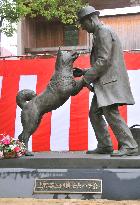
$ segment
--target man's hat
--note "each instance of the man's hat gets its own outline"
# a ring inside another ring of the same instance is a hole
[[[82,8],[78,11],[77,17],[78,15],[78,21],[80,21],[85,17],[93,13],[94,14],[98,15],[98,17],[100,13],[97,9],[96,11],[95,8],[91,6],[87,6]]]

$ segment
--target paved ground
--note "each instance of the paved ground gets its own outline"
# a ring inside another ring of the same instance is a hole
[[[1,198],[0,201],[0,205],[140,205],[140,200],[138,201],[121,201],[103,200],[74,200],[70,199],[66,200],[62,199],[57,200],[53,199],[47,200],[49,199],[7,199]]]

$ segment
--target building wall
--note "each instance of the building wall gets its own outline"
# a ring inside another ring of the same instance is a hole
[[[88,0],[89,4],[95,7],[96,9],[100,10],[105,9],[120,8],[126,7],[139,5],[140,4],[139,0],[102,0],[104,1],[96,0]]]
[[[102,17],[101,20],[106,24],[107,24],[112,27],[112,28],[118,35],[122,43],[123,49],[126,50],[140,49],[140,40],[139,36],[140,30],[140,14],[136,14],[134,15],[130,15],[118,16],[106,17]]]
[[[34,19],[30,19],[26,18],[22,23],[21,31],[22,29],[21,35],[23,50],[26,48],[29,48],[25,50],[28,52],[32,51],[37,53],[44,52],[49,48],[56,48],[60,46],[65,46],[64,43],[64,25],[58,22],[52,22],[50,23],[46,21],[42,18]],[[130,14],[128,15],[124,15],[108,16],[100,17],[101,21],[102,21],[106,24],[112,27],[112,28],[118,35],[122,43],[123,49],[126,50],[140,49],[139,31],[140,29],[139,27],[140,23],[140,14]],[[78,35],[78,46],[81,48],[88,48],[91,43],[90,37],[87,32],[80,29],[79,28]]]
[[[15,32],[12,37],[8,37],[4,34],[2,32],[1,36],[1,40],[0,51],[0,55],[1,57],[10,56],[16,56],[17,54],[17,35]]]
[[[22,21],[21,32],[21,38],[23,50],[25,50],[25,48],[42,48],[40,51],[44,48],[57,47],[61,46],[65,46],[64,38],[65,36],[65,25],[59,22],[47,22],[44,18],[40,18],[32,19],[26,18],[26,19]],[[88,44],[88,37],[87,32],[82,30],[83,29],[79,29],[78,32],[78,46],[84,46]]]

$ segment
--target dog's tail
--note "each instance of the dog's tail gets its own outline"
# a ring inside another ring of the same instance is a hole
[[[33,91],[28,89],[24,89],[24,90],[19,91],[16,97],[16,102],[18,106],[22,109],[23,109],[23,108],[27,103],[27,101],[29,101],[33,98],[37,96],[37,94]]]

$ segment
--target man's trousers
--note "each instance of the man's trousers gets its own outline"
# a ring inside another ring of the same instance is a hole
[[[121,116],[118,109],[118,105],[115,104],[100,108],[98,108],[97,103],[97,99],[95,94],[92,100],[91,106],[89,114],[90,120],[96,136],[98,143],[98,147],[101,148],[108,147],[112,147],[112,143],[109,132],[108,131],[108,125],[110,126],[118,141],[119,148],[123,146],[127,148],[134,148],[138,147],[138,146],[132,135],[132,134],[129,128],[124,120]]]

